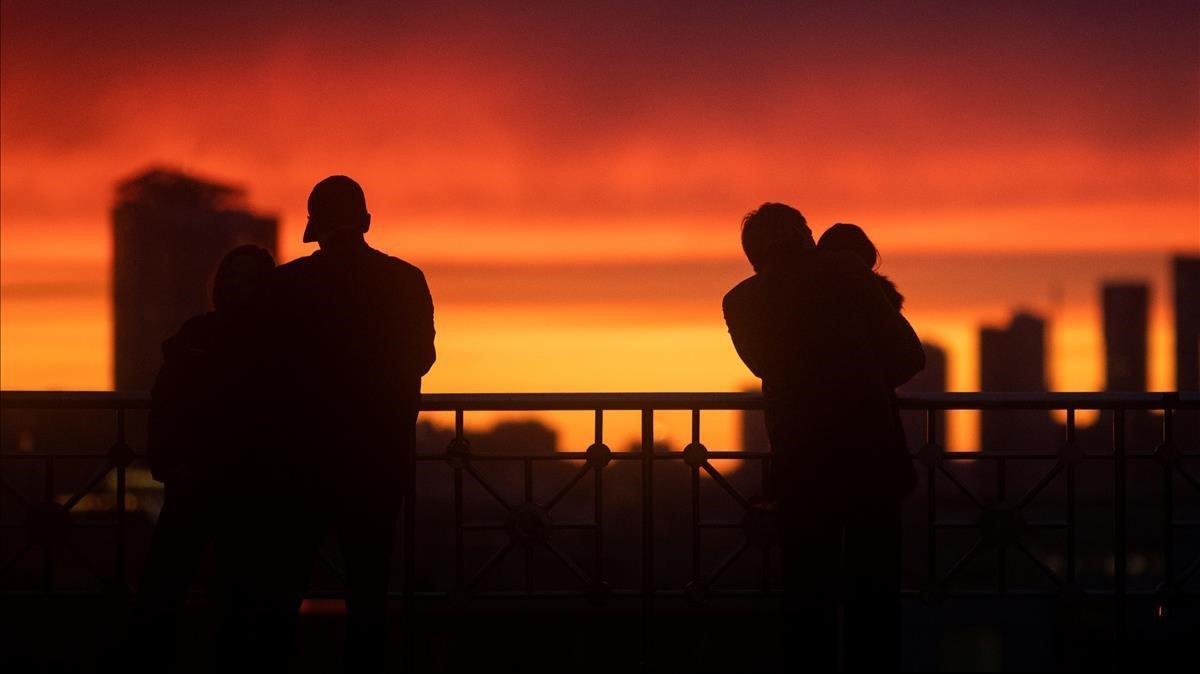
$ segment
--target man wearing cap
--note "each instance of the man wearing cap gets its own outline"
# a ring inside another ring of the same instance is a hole
[[[296,612],[319,546],[327,533],[335,532],[342,553],[347,584],[346,660],[350,670],[368,668],[383,662],[387,640],[386,600],[397,516],[410,472],[422,378],[435,361],[432,299],[423,274],[417,267],[369,247],[364,237],[371,223],[363,191],[353,179],[338,175],[319,181],[308,198],[309,219],[302,240],[320,244],[317,252],[278,267],[263,313],[262,343],[270,435],[262,440],[266,489],[272,494],[264,541],[267,565],[259,574],[284,595],[281,638],[290,641]]]

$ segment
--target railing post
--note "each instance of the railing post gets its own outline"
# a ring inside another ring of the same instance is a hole
[[[48,594],[53,593],[54,561],[54,546],[47,541],[42,545],[43,561],[43,579],[44,591]],[[55,474],[54,457],[47,457],[45,462],[46,468],[44,483],[44,498],[47,505],[55,502],[54,486]]]
[[[700,466],[689,466],[691,475],[691,508],[692,530],[691,571],[692,581],[697,583],[701,581],[701,514],[700,491]],[[700,410],[692,410],[691,443],[696,444],[700,443]]]
[[[654,498],[653,483],[654,461],[654,409],[643,409],[641,414],[642,504],[643,508],[642,537],[642,651],[643,669],[648,670],[653,668],[654,655],[652,633],[655,584],[654,577]]]
[[[1126,512],[1126,413],[1123,407],[1115,407],[1113,411],[1114,473],[1114,555],[1115,633],[1114,644],[1115,650],[1114,665],[1117,670],[1123,670],[1126,644],[1126,613],[1127,609],[1126,566],[1127,557]]]
[[[1174,584],[1174,533],[1175,523],[1173,486],[1174,482],[1173,473],[1175,468],[1174,453],[1174,409],[1167,404],[1163,411],[1163,438],[1161,450],[1163,454],[1162,460],[1163,478],[1163,587],[1167,592],[1167,596],[1160,599],[1160,617],[1166,617],[1171,607],[1167,604]]]
[[[465,591],[465,567],[463,526],[464,522],[463,501],[463,466],[459,463],[454,464],[454,479],[455,563],[455,588],[460,593]],[[464,431],[463,410],[459,409],[455,411],[455,440],[460,443],[464,441]]]
[[[603,470],[599,467],[593,468],[594,492],[594,503],[593,522],[595,526],[594,541],[594,568],[595,580],[598,585],[604,581],[603,512]],[[598,445],[603,444],[603,409],[595,409],[595,424],[594,443]]]
[[[998,545],[996,550],[997,562],[997,589],[999,594],[1003,595],[1007,594],[1007,545]],[[996,481],[997,501],[1002,507],[1006,507],[1007,494],[1006,471],[1006,460],[1002,457],[996,460]]]
[[[1076,461],[1069,461],[1066,466],[1066,520],[1067,530],[1066,553],[1066,574],[1067,582],[1071,584],[1075,583],[1076,571],[1075,555],[1076,551]],[[1069,446],[1076,442],[1076,408],[1068,408],[1066,420],[1066,442]]]
[[[931,461],[927,463],[926,487],[927,509],[927,588],[932,591],[937,581],[937,547],[936,524],[936,465]],[[926,412],[926,445],[936,445],[937,440],[936,417],[933,407],[927,407]]]
[[[116,508],[117,520],[116,524],[115,581],[116,587],[123,593],[128,587],[126,579],[126,540],[127,536],[126,527],[126,461],[119,461],[116,466]],[[122,406],[117,408],[117,446],[126,446],[126,423],[125,408]]]
[[[415,438],[406,458],[407,468],[403,509],[402,535],[404,543],[403,582],[403,655],[404,672],[415,672],[415,646],[417,642],[413,633],[415,626],[415,534],[416,474],[416,445]]]
[[[534,565],[534,546],[527,543],[522,546],[524,555],[525,584],[527,594],[531,595],[535,592]],[[534,504],[533,463],[529,458],[523,459],[524,500],[526,504]]]

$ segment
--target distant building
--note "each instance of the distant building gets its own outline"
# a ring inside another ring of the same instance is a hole
[[[901,393],[941,393],[947,390],[948,381],[946,352],[943,348],[934,344],[923,342],[926,364],[923,370],[898,389]],[[906,411],[901,413],[908,449],[913,450],[925,445],[927,434],[927,421],[925,411]],[[944,447],[946,442],[945,429],[945,411],[936,411],[933,416],[937,442]]]
[[[1200,256],[1180,256],[1173,258],[1173,273],[1175,328],[1176,391],[1200,391]]]
[[[246,211],[242,189],[203,181],[174,171],[151,169],[118,185],[112,216],[113,249],[112,280],[114,323],[114,385],[117,390],[148,390],[161,360],[160,344],[188,318],[210,309],[211,280],[221,256],[238,245],[255,244],[275,253],[278,219]]]
[[[1105,283],[1102,289],[1103,327],[1105,346],[1106,378],[1105,390],[1132,392],[1145,391],[1147,383],[1147,331],[1149,291],[1147,285],[1140,283]]]
[[[1101,297],[1102,303],[1105,365],[1105,390],[1115,392],[1141,392],[1147,389],[1149,287],[1143,283],[1109,283],[1102,285]],[[1156,416],[1145,410],[1130,410],[1125,413],[1125,440],[1128,448],[1142,451],[1151,450],[1161,436],[1161,423]],[[1076,441],[1085,451],[1107,451],[1112,448],[1114,435],[1113,414],[1102,410],[1096,423],[1089,427],[1077,429]],[[1144,494],[1138,492],[1138,498],[1145,498]]]
[[[1045,338],[1046,324],[1043,318],[1027,312],[1017,312],[1006,327],[983,327],[980,332],[980,390],[992,392],[1046,392],[1045,361]]]
[[[1043,318],[1026,312],[1017,312],[1006,327],[985,327],[981,329],[979,346],[980,390],[984,392],[1007,392],[1038,393],[1047,391],[1045,370],[1046,358],[1045,341],[1046,323]],[[1056,436],[1055,427],[1048,414],[1032,411],[985,411],[980,413],[980,445],[983,450],[1045,450]]]
[[[1173,258],[1173,280],[1175,335],[1176,391],[1200,392],[1200,256],[1180,256]],[[1176,439],[1179,447],[1200,447],[1200,413],[1193,411],[1177,413],[1175,417]]]
[[[471,450],[484,455],[517,454],[553,455],[558,449],[557,432],[551,427],[536,419],[513,419],[499,421],[488,431],[475,433],[470,436]]]

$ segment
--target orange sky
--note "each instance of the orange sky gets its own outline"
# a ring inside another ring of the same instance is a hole
[[[0,190],[5,256],[103,255],[111,185],[149,162],[164,162],[248,185],[260,206],[284,215],[286,250],[294,254],[306,190],[324,174],[344,171],[364,183],[386,240],[422,259],[680,256],[729,253],[731,229],[742,212],[767,198],[794,202],[816,223],[847,220],[868,223],[885,248],[1154,249],[1196,245],[1200,84],[1200,9],[1193,3],[992,6],[839,4],[838,8],[699,8],[692,5],[529,3],[439,9],[366,3],[206,6],[5,2],[3,12]]]
[[[1200,249],[1200,10],[1196,3],[983,3],[701,6],[696,3],[489,3],[479,6],[396,3],[135,3],[3,2],[0,18],[0,277],[1,385],[104,386],[107,351],[108,328],[104,269],[108,256],[108,213],[114,183],[149,164],[165,164],[247,186],[253,206],[282,216],[281,257],[300,256],[304,198],[314,181],[330,173],[350,173],[366,187],[379,245],[422,266],[497,265],[533,269],[523,283],[537,290],[540,266],[589,262],[737,260],[737,219],[761,200],[787,200],[804,210],[817,231],[837,220],[860,222],[874,235],[885,256],[1043,251],[1099,254]],[[492,302],[447,271],[430,283],[468,289],[438,305],[443,357],[429,384],[441,390],[732,388],[746,381],[715,313],[721,288],[687,306],[631,302],[617,289],[582,304],[567,296],[556,303]],[[972,386],[973,333],[979,320],[994,320],[1056,279],[1021,275],[1013,257],[985,274],[913,280],[928,298],[913,297],[919,330],[956,345],[952,377],[957,388]],[[1060,387],[1096,387],[1101,380],[1093,295],[1083,295],[1055,334],[1063,342]],[[502,349],[538,334],[575,339],[578,347],[559,353]],[[1159,307],[1153,351],[1158,385],[1167,385],[1165,317]],[[1090,290],[1105,266],[1083,266],[1072,281]],[[1166,282],[1158,266],[1134,274]],[[570,369],[588,349],[588,371]]]

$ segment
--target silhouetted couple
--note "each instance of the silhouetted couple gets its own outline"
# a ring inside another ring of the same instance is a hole
[[[166,484],[165,499],[138,594],[135,624],[162,658],[170,657],[187,586],[207,547],[216,547],[221,663],[278,668],[293,652],[298,611],[318,547],[331,531],[340,543],[347,583],[346,660],[349,669],[372,669],[384,664],[388,639],[387,596],[396,521],[410,480],[421,379],[435,361],[432,299],[419,269],[372,249],[363,238],[371,223],[362,189],[348,177],[335,176],[319,182],[310,194],[304,241],[318,241],[320,251],[274,269],[269,253],[253,247],[238,248],[222,262],[215,281],[214,312],[190,321],[164,347],[165,363],[154,388],[149,452],[155,476]],[[844,224],[831,229],[817,247],[801,213],[783,204],[765,204],[744,219],[741,243],[756,273],[729,292],[723,305],[736,350],[763,383],[785,567],[785,600],[796,656],[827,670],[836,666],[837,606],[844,601],[849,668],[896,668],[899,642],[899,502],[914,484],[892,391],[923,367],[924,354],[914,332],[899,312],[901,297],[886,280],[872,273],[877,253],[861,230]]]
[[[318,182],[310,194],[304,242],[319,242],[318,252],[276,268],[266,250],[246,246],[232,251],[221,264],[213,286],[215,311],[190,321],[164,345],[164,364],[155,385],[151,415],[150,455],[154,476],[165,483],[164,502],[135,605],[135,626],[163,659],[173,654],[176,622],[190,581],[208,546],[216,547],[216,589],[222,617],[217,649],[222,666],[251,664],[279,668],[291,656],[302,595],[322,539],[336,533],[344,563],[347,589],[346,661],[348,670],[377,669],[387,660],[387,596],[396,523],[411,472],[421,379],[435,361],[432,299],[423,275],[416,267],[372,249],[363,238],[371,222],[361,187],[343,175]]]
[[[784,566],[784,598],[788,651],[820,672],[838,668],[838,608],[844,607],[845,665],[848,670],[897,669],[899,662],[900,628],[900,500],[911,491],[916,478],[906,450],[893,390],[924,368],[924,353],[915,332],[898,311],[903,300],[889,280],[872,272],[878,255],[867,236],[855,225],[836,225],[816,244],[802,214],[788,205],[767,203],[744,217],[742,247],[756,273],[733,288],[724,299],[724,313],[736,351],[762,381],[767,429],[773,453],[772,488],[776,499]]]

